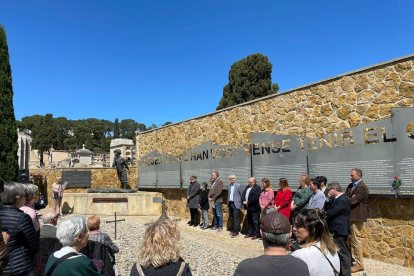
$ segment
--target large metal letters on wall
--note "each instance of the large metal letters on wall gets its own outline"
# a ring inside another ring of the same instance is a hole
[[[282,177],[287,178],[291,188],[296,189],[299,185],[299,178],[301,174],[309,174],[311,178],[322,174],[327,177],[328,183],[332,181],[338,181],[344,190],[350,182],[350,171],[354,168],[360,168],[363,173],[363,179],[369,188],[371,194],[394,194],[391,188],[395,175],[401,179],[400,195],[414,195],[414,108],[393,108],[391,118],[332,133],[313,139],[297,136],[251,133],[251,144],[238,147],[226,145],[212,145],[211,141],[189,150],[181,155],[165,155],[153,152],[142,158],[138,164],[138,182],[139,188],[167,187],[176,188],[187,188],[190,176],[196,175],[199,183],[210,181],[211,171],[219,171],[221,179],[227,184],[229,174],[235,174],[238,182],[245,187],[250,176],[255,176],[259,185],[262,178],[269,178],[272,184],[277,187],[278,179]]]

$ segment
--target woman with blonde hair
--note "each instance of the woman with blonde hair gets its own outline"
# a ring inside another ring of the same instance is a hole
[[[172,276],[179,275],[188,276],[192,275],[191,271],[188,264],[184,262],[180,255],[180,233],[176,224],[176,223],[168,219],[161,219],[148,225],[143,236],[141,249],[138,256],[138,262],[134,264],[131,270],[130,276],[157,276],[155,275]]]
[[[328,224],[327,226],[325,211],[317,209],[304,209],[296,216],[294,229],[297,239],[302,243],[301,247],[302,249],[294,251],[292,255],[306,262],[309,268],[310,276],[334,276],[339,275],[340,267],[340,261],[338,253],[338,249],[329,231]]]
[[[296,192],[292,199],[291,208],[291,209],[293,213],[292,217],[293,219],[293,223],[295,217],[302,209],[306,208],[307,205],[313,193],[309,186],[310,182],[309,176],[306,174],[302,174],[299,181],[300,185],[300,186]]]
[[[262,184],[263,188],[261,193],[260,196],[259,201],[261,209],[261,219],[263,220],[266,214],[272,211],[273,211],[274,199],[274,191],[270,182],[268,178],[263,178],[262,180]]]
[[[290,207],[292,198],[292,193],[289,187],[288,182],[286,178],[280,178],[279,181],[279,189],[276,195],[274,203],[274,207],[275,211],[278,211],[284,215],[290,220],[291,211]]]

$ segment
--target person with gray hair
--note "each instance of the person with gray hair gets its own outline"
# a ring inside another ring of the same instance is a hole
[[[54,276],[81,276],[85,275],[92,276],[96,276],[100,275],[92,261],[82,254],[78,252],[87,245],[89,234],[86,226],[86,222],[84,218],[80,216],[74,216],[64,220],[59,226],[56,233],[57,237],[63,246],[61,250],[57,251],[50,256],[46,265],[45,271],[45,275]]]
[[[36,212],[33,207],[34,203],[38,201],[39,197],[39,187],[33,184],[26,184],[26,191],[25,195],[26,201],[25,205],[20,208],[20,209],[31,217],[34,226],[37,233],[40,229],[40,223],[38,218]]]
[[[20,208],[22,211],[30,216],[32,220],[32,222],[36,231],[36,235],[38,239],[40,245],[40,223],[35,210],[33,207],[35,202],[37,202],[39,198],[39,187],[33,184],[26,184],[26,189],[25,198],[26,200],[25,205]],[[41,271],[41,260],[40,247],[39,250],[37,254],[36,253],[36,258],[35,265],[33,270],[34,274],[39,274]]]
[[[289,221],[286,216],[278,212],[271,212],[265,216],[260,225],[260,233],[261,233],[264,250],[264,255],[258,257],[245,260],[239,263],[234,275],[241,276],[247,275],[264,276],[270,275],[279,276],[294,276],[298,275],[305,276],[309,276],[309,272],[307,264],[303,261],[288,254],[286,250],[291,233],[291,227]]]
[[[9,262],[3,272],[5,276],[14,276],[27,275],[32,272],[36,254],[39,249],[39,242],[32,220],[29,215],[25,214],[20,208],[24,206],[26,201],[25,196],[26,190],[25,185],[13,182],[4,185],[4,191],[1,196],[3,202],[3,206],[0,210],[0,219],[3,223],[2,228],[2,232],[7,232],[9,239],[7,242],[7,246],[9,253]]]
[[[56,235],[57,227],[56,227],[58,219],[58,217],[55,212],[51,211],[50,211],[43,213],[42,219],[44,224],[43,225],[40,229],[40,234],[41,238],[57,238]]]

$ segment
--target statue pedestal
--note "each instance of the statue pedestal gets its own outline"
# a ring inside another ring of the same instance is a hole
[[[161,203],[152,203],[156,193],[154,192],[142,192],[140,191],[135,193],[64,193],[62,205],[62,210],[64,214],[71,213],[83,215],[113,215],[115,211],[119,215],[150,216],[160,216],[162,213],[162,207]]]

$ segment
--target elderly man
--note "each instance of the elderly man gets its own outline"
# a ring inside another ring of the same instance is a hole
[[[310,182],[310,186],[309,186],[313,193],[309,201],[307,209],[313,209],[317,208],[322,210],[324,208],[325,200],[326,198],[324,194],[320,189],[321,185],[317,180],[313,179],[311,179]]]
[[[339,248],[338,254],[340,259],[341,268],[340,273],[341,276],[351,276],[351,257],[349,251],[348,239],[349,231],[349,222],[351,211],[351,205],[349,201],[343,193],[341,188],[338,182],[331,182],[327,188],[329,201],[325,205],[324,211],[326,211],[327,221],[329,228],[330,232]]]
[[[236,177],[235,175],[231,175],[229,176],[230,184],[229,183],[228,186],[227,190],[228,192],[228,196],[227,203],[229,211],[229,215],[232,219],[233,223],[233,229],[230,233],[231,237],[234,238],[238,236],[240,230],[239,217],[239,213],[240,209],[243,205],[242,204],[242,200],[243,190],[240,184],[236,182]]]
[[[309,272],[307,264],[303,261],[288,254],[286,250],[291,233],[291,228],[288,219],[282,214],[278,212],[271,212],[265,216],[260,225],[260,231],[263,241],[264,251],[264,255],[254,258],[245,260],[239,263],[234,275],[241,276],[251,276],[249,275],[262,276],[272,275],[277,276],[294,276],[298,275],[303,276],[309,276]]]
[[[213,226],[212,230],[216,230],[219,232],[223,230],[223,223],[222,204],[223,200],[222,195],[223,187],[223,183],[221,179],[219,179],[219,172],[215,171],[213,171],[211,175],[212,179],[212,185],[208,195],[208,198],[209,202],[213,203],[213,213],[214,217],[213,222]]]
[[[362,172],[359,168],[354,168],[350,174],[352,183],[349,184],[346,191],[346,195],[349,200],[351,204],[350,226],[351,238],[351,254],[354,261],[354,264],[351,269],[352,273],[365,270],[364,269],[362,247],[361,236],[361,232],[365,222],[367,221],[367,204],[369,193],[368,187],[367,187],[362,179]]]
[[[45,212],[42,216],[42,219],[44,224],[40,229],[40,234],[41,238],[56,238],[56,233],[57,229],[56,225],[57,225],[58,216],[52,211],[47,211],[49,212]]]
[[[260,237],[259,228],[259,218],[261,210],[259,200],[261,192],[261,188],[256,184],[256,179],[252,176],[249,180],[248,185],[245,189],[243,193],[242,198],[243,204],[247,210],[248,228],[248,234],[243,238],[252,238],[252,240],[258,239]]]
[[[56,236],[58,215],[57,215],[52,211],[48,211],[43,214],[42,218],[44,225],[40,229],[40,234],[41,240],[40,244],[41,252],[41,273],[45,273],[44,272],[49,256],[62,248],[62,244],[59,241]]]

